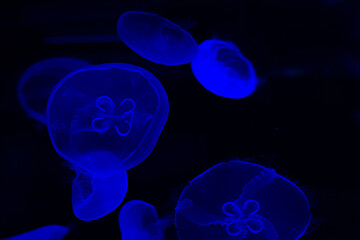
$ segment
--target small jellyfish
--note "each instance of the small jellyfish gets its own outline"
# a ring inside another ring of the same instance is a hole
[[[54,147],[59,154],[74,165],[74,169],[82,169],[90,173],[95,177],[106,177],[126,170],[133,167],[145,159],[150,153],[154,147],[167,119],[169,108],[166,92],[157,78],[149,72],[139,67],[127,64],[116,63],[92,66],[73,72],[60,81],[52,92],[48,102],[47,111],[47,124],[50,137]]]
[[[165,240],[165,232],[167,227],[171,224],[171,220],[167,218],[160,219],[156,210],[154,206],[148,203],[138,200],[132,200],[124,205],[121,209],[119,217],[119,222],[122,238],[120,239],[127,240]]]
[[[206,40],[200,44],[198,53],[192,61],[191,65],[193,73],[196,78],[206,89],[215,94],[224,97],[234,99],[238,99],[246,97],[253,93],[257,84],[257,80],[255,71],[250,61],[243,56],[237,47],[233,43],[217,40]]]
[[[309,204],[305,195],[296,185],[278,174],[273,170],[254,164],[241,161],[232,161],[216,165],[194,179],[183,191],[179,199],[176,209],[175,223],[178,230],[179,240],[210,240],[230,240],[234,239],[265,240],[297,240],[303,235],[310,222]]]
[[[33,65],[24,72],[20,79],[18,86],[18,96],[21,104],[27,113],[29,117],[35,119],[44,124],[47,124],[45,119],[47,102],[53,88],[62,78],[71,72],[91,65],[90,63],[74,58],[51,58],[39,62]]]
[[[141,56],[155,63],[166,65],[179,65],[189,63],[195,56],[198,50],[198,46],[190,34],[174,23],[164,18],[152,13],[130,11],[123,14],[120,17],[117,24],[117,30],[120,37],[125,44],[135,52]]]
[[[91,221],[102,217],[111,212],[120,205],[124,198],[128,187],[127,175],[125,170],[114,175],[105,177],[94,177],[90,173],[76,169],[77,175],[72,184],[72,197],[73,211],[76,217],[85,221]]]
[[[37,229],[24,233],[11,237],[3,239],[4,240],[35,240],[33,239],[40,240],[62,240],[69,231],[68,227],[64,227],[59,225],[49,225],[47,226],[41,227]]]

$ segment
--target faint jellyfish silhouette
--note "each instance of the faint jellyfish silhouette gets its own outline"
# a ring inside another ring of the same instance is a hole
[[[11,237],[3,239],[4,240],[35,240],[33,239],[40,240],[62,240],[69,231],[68,227],[64,227],[59,225],[49,225],[47,226],[41,227],[37,229],[24,233]]]
[[[156,210],[154,206],[148,203],[138,200],[133,200],[126,203],[121,209],[119,217],[119,223],[122,236],[122,240],[165,240],[165,234],[166,228],[173,222],[168,218],[160,219]]]
[[[179,65],[189,63],[195,56],[198,50],[198,47],[191,35],[179,26],[172,22],[164,18],[152,13],[131,11],[123,13],[120,17],[117,24],[117,30],[120,37],[125,44],[135,52],[141,56],[155,63],[166,65]]]
[[[93,177],[90,173],[79,170],[76,169],[77,175],[72,184],[72,197],[73,211],[76,217],[85,221],[89,221],[97,219],[106,215],[111,212],[120,205],[124,198],[128,187],[128,184],[126,171],[119,172],[111,176],[99,177]]]
[[[206,40],[200,44],[198,53],[192,61],[191,65],[193,73],[196,78],[206,89],[215,94],[223,97],[235,99],[243,98],[248,96],[256,90],[257,80],[254,68],[249,60],[244,57],[233,43],[217,40]]]
[[[25,110],[29,117],[37,120],[42,123],[47,124],[45,119],[47,102],[53,88],[64,76],[75,70],[92,65],[90,63],[74,58],[51,58],[39,62],[33,65],[26,70],[21,77],[18,86],[18,97],[22,106]]]
[[[184,240],[194,239],[199,240],[219,239],[224,240],[232,239],[275,240],[296,240],[300,238],[308,227],[311,218],[308,201],[303,192],[294,184],[278,174],[273,170],[254,164],[241,161],[232,161],[216,165],[195,178],[184,190],[181,195],[176,208],[175,224],[178,230],[179,239]]]
[[[157,78],[149,72],[139,67],[127,64],[114,63],[94,66],[73,72],[60,81],[50,96],[47,109],[47,124],[51,140],[56,150],[60,155],[73,164],[75,168],[79,168],[91,173],[94,177],[103,176],[109,176],[119,171],[123,171],[135,166],[146,158],[154,147],[167,119],[169,107],[166,92]]]

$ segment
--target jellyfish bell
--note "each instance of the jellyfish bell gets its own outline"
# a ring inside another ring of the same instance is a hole
[[[123,240],[165,240],[165,234],[166,228],[170,225],[171,221],[168,219],[160,219],[156,210],[154,206],[150,204],[143,201],[137,200],[133,200],[126,203],[121,209],[119,217],[119,223],[122,236]]]
[[[197,80],[209,91],[217,95],[228,98],[237,99],[247,97],[255,91],[257,84],[257,79],[254,68],[249,60],[242,55],[237,46],[232,43],[219,40],[206,40],[199,45],[199,51],[191,63],[193,73]]]
[[[95,220],[104,216],[111,212],[119,206],[123,200],[126,194],[128,186],[128,183],[126,171],[119,172],[111,176],[101,177],[94,177],[91,173],[80,170],[77,170],[77,175],[72,184],[72,199],[73,211],[76,217],[82,220],[87,221]]]
[[[50,58],[36,63],[27,69],[22,75],[18,84],[18,97],[21,104],[27,113],[29,117],[34,119],[46,125],[45,115],[46,117],[46,107],[48,99],[54,86],[64,77],[71,72],[91,65],[90,63],[79,59],[71,58]]]
[[[96,177],[103,177],[110,176],[115,173],[124,171],[138,164],[148,156],[154,147],[167,119],[169,108],[166,92],[157,78],[146,70],[133,65],[120,63],[113,63],[93,66],[72,72],[60,81],[54,89],[49,99],[47,109],[47,125],[52,143],[57,152],[77,168],[90,172]]]
[[[37,229],[24,233],[11,237],[3,239],[4,240],[35,240],[33,239],[42,240],[61,240],[66,236],[69,231],[70,230],[66,227],[58,225],[50,225],[42,227],[41,227]]]
[[[167,65],[179,65],[189,63],[196,55],[198,48],[196,43],[190,34],[174,23],[162,17],[152,13],[131,11],[123,13],[120,17],[117,24],[117,31],[122,41],[135,52],[141,56],[155,63]]]
[[[294,184],[280,175],[276,174],[274,170],[250,163],[241,161],[230,161],[232,162],[218,164],[191,181],[181,194],[176,209],[175,223],[178,230],[178,235],[180,240],[203,239],[233,239],[296,240],[300,238],[308,227],[311,218],[308,201],[303,192]]]

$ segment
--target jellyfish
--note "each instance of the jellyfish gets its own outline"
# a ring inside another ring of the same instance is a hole
[[[254,68],[249,60],[242,55],[237,46],[232,43],[218,40],[206,40],[199,45],[199,50],[196,56],[191,62],[191,66],[193,73],[196,78],[202,85],[204,87],[211,92],[219,96],[234,99],[245,98],[255,91],[257,80]]]
[[[77,174],[72,184],[72,199],[73,211],[76,217],[84,221],[90,221],[95,220],[104,216],[111,212],[120,205],[124,198],[127,191],[128,185],[127,176],[126,171],[122,171],[110,176],[102,177],[95,177],[91,174],[82,170],[76,169]]]
[[[265,240],[297,240],[303,235],[309,224],[311,218],[308,201],[304,194],[294,183],[279,175],[272,169],[268,169],[256,164],[240,161],[231,161],[216,165],[203,173],[191,181],[181,194],[176,208],[175,223],[180,240],[211,240],[230,240],[234,239]]]
[[[189,63],[195,56],[198,50],[198,46],[190,34],[174,23],[162,17],[152,13],[131,11],[123,13],[120,17],[117,24],[117,31],[122,41],[135,52],[144,58],[156,63],[166,65],[179,65]]]
[[[41,227],[37,229],[24,233],[11,237],[3,239],[4,240],[35,240],[33,239],[40,240],[62,240],[69,231],[68,227],[64,227],[59,225],[49,225],[47,226]]]
[[[169,108],[166,92],[157,78],[149,72],[139,67],[127,64],[117,63],[92,66],[75,71],[63,78],[56,86],[50,95],[47,107],[47,126],[51,141],[57,153],[71,163],[72,167],[77,173],[77,177],[73,183],[73,207],[75,215],[82,220],[94,220],[105,215],[115,209],[121,202],[127,190],[127,180],[126,171],[143,161],[151,152],[154,147],[167,119]]]
[[[85,67],[90,66],[91,64],[82,60],[71,58],[51,58],[39,62],[33,65],[24,72],[20,79],[18,86],[18,97],[22,106],[25,110],[30,118],[32,118],[46,125],[45,119],[47,102],[53,88],[56,84],[59,81],[66,75],[75,70]]]
[[[166,229],[172,222],[170,218],[159,219],[158,214],[154,206],[150,204],[143,201],[137,200],[133,200],[126,203],[121,209],[119,217],[119,223],[122,236],[122,240],[165,240],[165,233]]]

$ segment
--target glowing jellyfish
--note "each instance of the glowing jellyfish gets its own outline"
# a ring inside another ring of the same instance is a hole
[[[235,45],[231,43],[218,40],[206,40],[200,44],[198,53],[192,61],[191,65],[193,73],[199,82],[209,91],[217,95],[228,98],[237,99],[246,97],[255,91],[257,80],[255,71],[250,61],[243,56]]]
[[[46,108],[48,99],[54,86],[66,75],[75,70],[92,65],[89,63],[78,59],[70,58],[51,58],[39,62],[33,65],[24,72],[20,79],[18,86],[18,96],[22,106],[30,117],[39,121],[45,124]]]
[[[134,51],[141,56],[155,63],[167,65],[177,65],[189,63],[196,55],[198,48],[196,43],[190,34],[174,23],[166,19],[155,14],[150,13],[130,11],[121,15],[118,21],[117,26],[118,33],[123,42]]]
[[[90,174],[80,170],[77,170],[77,175],[72,184],[72,202],[74,215],[82,220],[87,221],[95,220],[104,216],[111,212],[120,205],[124,198],[128,187],[127,175],[125,171],[120,172],[110,176],[102,177],[95,177]]]
[[[138,200],[134,200],[125,204],[122,208],[120,212],[119,221],[120,228],[123,240],[165,240],[165,232],[167,227],[171,224],[171,220],[166,218],[160,220],[157,212],[154,206],[148,203]]]
[[[33,239],[40,240],[62,240],[69,231],[68,227],[64,227],[59,225],[49,225],[24,233],[23,233],[13,237],[2,239],[5,240],[35,240]]]
[[[185,188],[178,202],[176,209],[176,223],[179,239],[184,240],[194,239],[199,240],[230,240],[234,239],[267,240],[295,240],[300,238],[308,227],[311,218],[308,201],[303,192],[294,184],[280,175],[276,174],[274,170],[250,163],[239,161],[232,161],[227,163],[222,163],[213,167],[197,177]]]
[[[94,220],[107,214],[120,205],[127,191],[127,179],[126,170],[138,164],[148,156],[154,147],[166,121],[169,109],[167,96],[165,90],[155,76],[142,68],[127,64],[113,63],[88,67],[71,73],[61,80],[52,92],[48,102],[47,111],[47,124],[51,140],[57,152],[72,164],[72,168],[77,172],[77,176],[73,183],[73,191],[72,200],[74,213],[80,220]]]
[[[47,124],[51,140],[57,152],[76,167],[83,169],[95,176],[109,176],[133,167],[145,159],[153,149],[167,119],[169,107],[166,92],[156,77],[144,69],[129,64],[113,63],[94,66],[73,72],[60,81],[50,96],[47,109]]]

